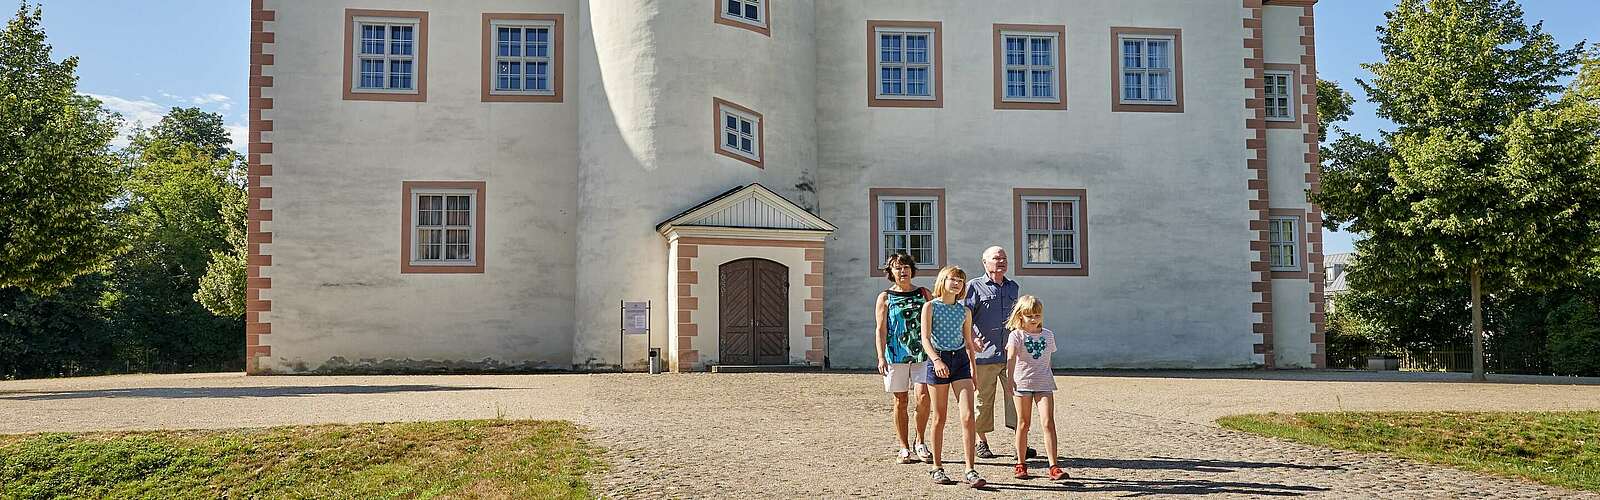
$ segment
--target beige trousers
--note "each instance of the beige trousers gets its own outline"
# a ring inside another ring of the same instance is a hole
[[[994,431],[994,415],[997,383],[1002,390],[999,399],[1003,400],[1005,425],[1015,430],[1017,419],[1016,410],[1012,399],[1009,395],[1012,384],[1004,363],[978,364],[974,367],[974,383],[976,387],[976,433],[985,434]]]

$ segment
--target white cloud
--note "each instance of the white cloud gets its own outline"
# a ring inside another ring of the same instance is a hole
[[[148,127],[158,124],[169,108],[147,99],[131,100],[115,96],[95,94],[84,94],[99,100],[105,108],[122,115],[124,122],[117,136],[112,145],[119,148],[127,146],[129,142],[129,135],[133,129],[141,126]]]
[[[227,104],[231,102],[231,98],[225,95],[214,93],[210,93],[204,95],[192,97],[189,99],[192,104],[201,105],[213,103]]]
[[[155,102],[148,98],[126,99],[116,96],[88,93],[87,96],[100,100],[105,108],[122,115],[124,123],[111,145],[118,148],[126,147],[130,141],[130,135],[135,128],[156,126],[171,108]],[[245,124],[235,123],[223,126],[232,141],[231,148],[241,153],[246,152],[248,129]],[[217,104],[219,109],[224,112],[230,110],[232,99],[219,93],[189,98],[189,102],[197,104]],[[183,98],[162,92],[165,97],[183,100]]]
[[[245,153],[247,149],[248,127],[243,124],[239,124],[235,123],[224,126],[232,141],[231,148],[240,153]]]

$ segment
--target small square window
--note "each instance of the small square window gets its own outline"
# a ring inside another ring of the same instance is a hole
[[[716,135],[718,139],[715,152],[722,155],[737,159],[758,167],[763,167],[763,116],[752,110],[725,100],[713,98],[717,126]]]
[[[747,29],[765,35],[770,35],[767,4],[767,0],[713,0],[717,7],[717,11],[714,20],[717,24],[732,26]]]

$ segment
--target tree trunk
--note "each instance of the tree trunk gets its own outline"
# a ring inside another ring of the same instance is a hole
[[[1486,381],[1484,362],[1485,358],[1481,307],[1480,269],[1478,264],[1474,264],[1471,271],[1471,303],[1473,354],[1473,368],[1472,381]]]

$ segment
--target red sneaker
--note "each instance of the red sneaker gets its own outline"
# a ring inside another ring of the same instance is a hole
[[[1027,479],[1029,476],[1026,464],[1018,464],[1014,466],[1014,478],[1019,479]]]
[[[1062,469],[1058,466],[1051,466],[1049,470],[1049,476],[1051,480],[1057,480],[1066,479],[1070,476]]]

